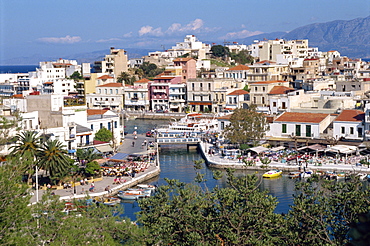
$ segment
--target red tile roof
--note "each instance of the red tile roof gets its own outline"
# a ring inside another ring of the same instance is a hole
[[[295,89],[284,86],[274,86],[268,94],[274,95],[283,94],[287,94],[288,92],[295,91]]]
[[[87,109],[87,115],[90,116],[95,115],[99,115],[103,114],[109,110],[99,109]]]
[[[150,80],[145,78],[144,78],[142,79],[141,79],[137,81],[133,82],[136,83],[146,83],[150,82]]]
[[[103,76],[96,78],[99,79],[103,79],[101,80],[108,79],[112,79],[114,78],[108,75],[103,75]]]
[[[306,113],[290,112],[286,112],[284,113],[276,119],[275,118],[274,122],[288,122],[307,123],[319,123],[329,116],[329,114],[319,113]]]
[[[248,94],[250,93],[244,90],[240,89],[238,90],[236,90],[228,94],[229,95],[241,95]]]
[[[249,70],[249,67],[245,65],[239,65],[234,67],[233,67],[227,70],[228,71],[236,71],[245,70]]]
[[[264,61],[256,62],[256,64],[275,64],[277,63],[272,61],[266,60],[262,60]]]
[[[283,83],[287,81],[277,80],[273,80],[275,81],[263,81],[250,83],[251,85],[258,84],[266,84],[279,83]]]
[[[107,84],[96,86],[99,87],[123,87],[122,83],[107,83]]]
[[[22,94],[16,94],[11,97],[13,98],[24,98]]]
[[[181,61],[188,61],[194,59],[192,58],[177,58],[173,60],[174,62]]]
[[[363,111],[357,110],[343,110],[335,120],[336,121],[345,121],[358,122],[362,122],[365,118],[365,114]]]

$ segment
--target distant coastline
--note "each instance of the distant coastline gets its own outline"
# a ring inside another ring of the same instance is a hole
[[[0,74],[11,73],[27,73],[31,71],[36,71],[36,68],[40,66],[37,65],[0,65]]]

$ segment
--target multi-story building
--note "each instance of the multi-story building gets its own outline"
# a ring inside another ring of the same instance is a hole
[[[251,104],[254,104],[260,107],[267,107],[269,104],[269,97],[268,95],[272,89],[276,86],[280,86],[289,87],[289,82],[280,80],[273,80],[271,81],[263,81],[251,83],[249,84],[250,90],[250,98]]]
[[[226,103],[225,99],[227,94],[234,90],[238,88],[238,83],[233,79],[216,79],[218,78],[210,79],[202,79],[199,78],[195,79],[189,79],[187,83],[187,95],[188,105],[191,111],[216,112],[222,112],[225,107]]]
[[[183,112],[185,109],[186,104],[187,100],[186,83],[179,83],[175,81],[174,81],[169,84],[169,108],[170,112]]]
[[[182,83],[186,83],[187,80],[190,79],[196,78],[196,61],[192,58],[177,58],[173,60],[174,64],[174,67],[180,69],[181,77],[182,75],[181,81]]]
[[[124,102],[123,98],[124,92],[124,86],[120,83],[107,83],[109,84],[100,85],[96,87],[96,93],[94,93],[86,95],[87,101],[87,106],[90,108],[98,108],[105,109],[103,108],[114,110],[118,110],[123,109]]]
[[[256,63],[252,65],[249,65],[249,72],[250,73],[246,74],[248,82],[266,81],[275,80],[286,80],[289,76],[289,65],[277,64],[274,62],[265,60]]]
[[[169,99],[169,88],[171,83],[178,84],[176,83],[181,83],[181,76],[170,76],[163,74],[156,76],[153,82],[150,82],[149,89],[150,100],[151,106],[150,108],[154,111],[161,112],[166,112],[170,110]]]
[[[357,110],[347,109],[348,110],[343,110],[333,122],[333,137],[337,140],[341,139],[354,140],[363,140],[365,131],[364,130],[365,113],[361,110]]]
[[[248,79],[247,74],[248,76],[250,68],[248,66],[244,65],[240,65],[236,66],[224,71],[224,78],[232,78],[236,80],[244,81]]]
[[[226,95],[226,101],[225,110],[233,110],[237,108],[246,108],[249,103],[250,98],[249,97],[249,93],[250,92],[241,89],[233,91]]]
[[[116,78],[123,72],[127,72],[128,70],[128,58],[125,50],[121,49],[115,49],[114,47],[110,47],[110,54],[105,56],[105,58],[101,61],[95,61],[94,64],[94,69],[96,73],[99,73],[108,74]]]
[[[137,81],[135,81],[133,85],[125,85],[124,91],[125,95],[124,97],[125,101],[124,102],[124,106],[125,110],[130,111],[146,111],[150,109],[149,92],[148,93],[149,83],[151,81],[145,78]]]

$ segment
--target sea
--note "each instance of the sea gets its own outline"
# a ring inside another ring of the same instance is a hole
[[[9,73],[26,73],[34,71],[36,71],[36,68],[40,67],[37,65],[1,65],[0,68],[0,74]]]

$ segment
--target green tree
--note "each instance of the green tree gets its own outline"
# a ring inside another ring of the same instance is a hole
[[[68,175],[72,166],[72,162],[70,158],[67,153],[67,151],[61,142],[57,140],[49,140],[43,144],[40,149],[39,156],[39,164],[42,169],[48,172],[48,173],[52,179],[64,177]]]
[[[32,131],[24,131],[16,135],[16,140],[15,144],[11,147],[11,151],[10,156],[15,155],[19,156],[22,165],[17,164],[22,168],[23,172],[27,174],[27,181],[34,172],[35,168],[37,164],[37,156],[39,155],[41,140],[37,133]]]
[[[211,47],[211,51],[214,56],[217,57],[223,58],[224,57],[229,55],[230,53],[230,52],[228,47],[225,47],[221,45],[215,45]]]
[[[132,81],[132,77],[129,73],[125,72],[120,72],[122,73],[118,76],[116,81],[117,83],[130,84],[132,85],[133,84]]]
[[[231,59],[235,61],[235,63],[242,64],[249,64],[253,63],[254,59],[249,53],[247,50],[243,50],[237,53],[234,52],[230,54]]]
[[[84,79],[83,78],[83,76],[77,71],[73,72],[73,74],[68,78],[75,80],[76,81]]]
[[[298,193],[294,199],[294,203],[287,217],[287,225],[286,230],[287,240],[293,245],[345,245],[350,241],[347,234],[352,224],[358,221],[358,215],[369,212],[370,210],[370,190],[363,187],[363,185],[359,180],[353,179],[347,182],[333,182],[319,179],[318,175],[304,182],[298,183],[297,187]]]
[[[101,168],[101,167],[98,163],[97,161],[91,161],[86,164],[85,171],[87,174],[92,175],[97,174],[95,173],[100,172]]]
[[[104,127],[102,128],[95,134],[95,138],[94,139],[98,141],[109,142],[113,140],[113,136],[112,132]]]
[[[257,189],[256,184],[257,180],[256,176],[235,177],[232,170],[228,170],[227,188],[215,188],[211,190],[202,191],[200,187],[196,185],[187,184],[174,180],[165,179],[169,185],[161,186],[154,196],[139,202],[141,209],[138,220],[149,232],[151,236],[148,240],[148,244],[177,245],[270,245],[282,243],[279,238],[274,236],[280,229],[283,216],[273,213],[277,203],[277,199],[268,195],[266,191],[262,192]]]
[[[76,154],[77,158],[80,160],[85,160],[87,162],[91,162],[102,157],[102,154],[98,152],[93,148],[86,148],[82,149],[77,149]]]
[[[226,126],[224,132],[225,138],[229,139],[232,143],[245,144],[250,142],[254,145],[261,139],[264,137],[265,133],[268,129],[268,123],[263,113],[256,112],[256,107],[253,105],[247,109],[243,109],[239,108],[235,110],[230,119],[230,125]]]

